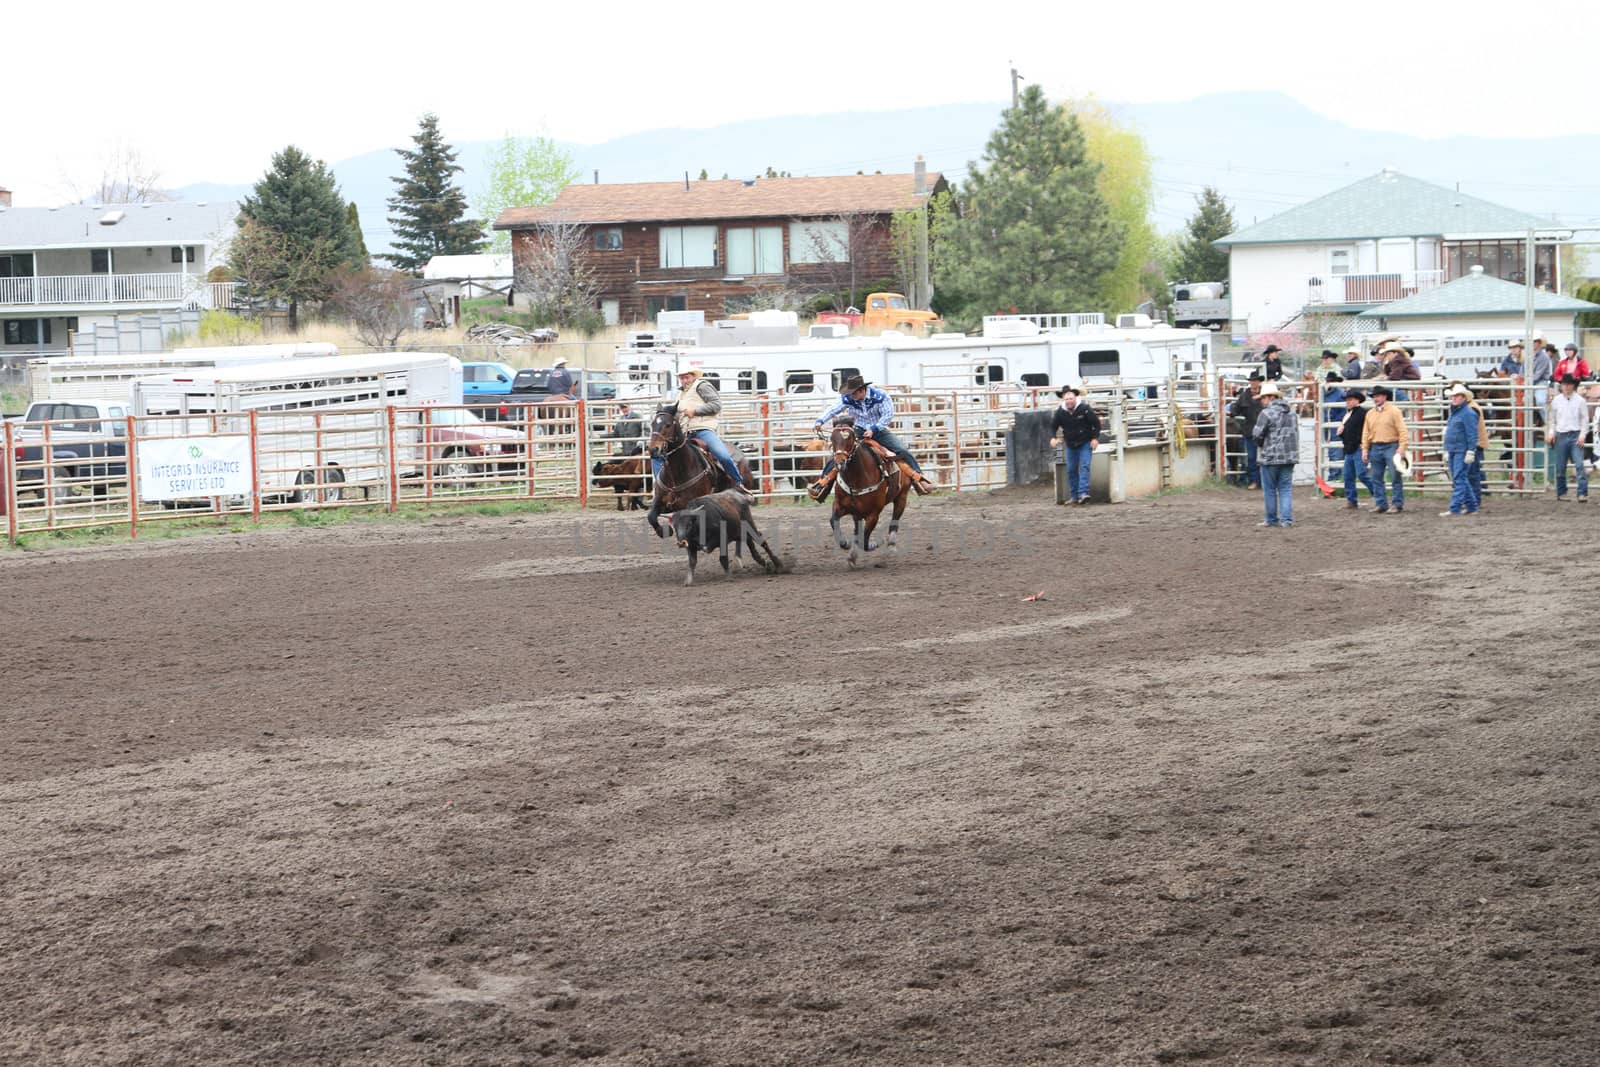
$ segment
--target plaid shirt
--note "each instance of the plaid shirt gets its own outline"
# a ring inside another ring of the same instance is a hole
[[[857,402],[849,394],[841,394],[840,399],[817,419],[817,425],[823,424],[842,412],[849,411],[858,429],[876,432],[887,428],[895,413],[892,400],[887,393],[874,387],[868,387],[866,398]]]

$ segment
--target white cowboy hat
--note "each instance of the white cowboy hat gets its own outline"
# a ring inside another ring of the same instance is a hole
[[[567,365],[569,361],[566,357],[557,357],[552,364],[552,368],[559,368]]]
[[[1281,391],[1275,381],[1267,381],[1260,390],[1258,395],[1263,397],[1272,396],[1282,396]]]
[[[1349,355],[1353,355],[1359,357],[1365,355],[1360,348],[1353,346],[1346,349],[1344,354]]]
[[[1454,384],[1448,395],[1453,397],[1458,395],[1464,397],[1469,401],[1474,399],[1474,393],[1460,382]]]
[[[1403,453],[1397,453],[1391,461],[1394,468],[1402,477],[1409,475],[1411,468],[1411,464],[1407,455]]]

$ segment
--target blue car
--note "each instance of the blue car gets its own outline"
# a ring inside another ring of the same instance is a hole
[[[467,362],[462,365],[464,398],[469,402],[475,397],[501,397],[509,394],[516,372],[509,364],[494,362]]]

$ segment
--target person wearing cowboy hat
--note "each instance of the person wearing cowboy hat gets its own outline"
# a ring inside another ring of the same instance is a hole
[[[546,380],[546,384],[549,395],[554,396],[566,395],[573,396],[574,384],[571,372],[567,370],[568,359],[564,357],[558,357],[553,361],[551,370]]]
[[[1264,378],[1269,381],[1282,379],[1283,374],[1281,355],[1282,349],[1275,344],[1269,344],[1262,352]]]
[[[1403,471],[1395,464],[1405,456],[1409,439],[1409,429],[1398,409],[1391,403],[1392,391],[1387,385],[1377,385],[1371,391],[1373,407],[1366,416],[1362,427],[1361,456],[1363,462],[1369,464],[1373,481],[1376,509],[1379,514],[1391,511],[1385,491],[1385,482],[1392,469],[1393,511],[1398,514],[1404,510]]]
[[[1587,401],[1577,393],[1578,379],[1569,373],[1560,380],[1560,393],[1551,401],[1549,421],[1545,440],[1552,451],[1556,482],[1556,501],[1566,501],[1567,485],[1566,470],[1569,460],[1576,469],[1577,479],[1577,500],[1581,503],[1587,500],[1588,478],[1583,459],[1582,440],[1588,418]]]
[[[1411,350],[1393,341],[1384,351],[1385,378],[1392,381],[1411,380],[1421,380],[1421,374],[1412,358]]]
[[[1471,468],[1476,461],[1479,421],[1478,411],[1469,404],[1474,394],[1459,381],[1449,392],[1450,407],[1444,435],[1443,448],[1452,482],[1452,491],[1448,510],[1441,513],[1441,518],[1475,513],[1478,509],[1478,500]]]
[[[1072,505],[1087,505],[1090,501],[1090,476],[1092,457],[1102,429],[1099,416],[1088,402],[1081,400],[1081,389],[1073,385],[1066,385],[1056,393],[1062,400],[1052,418],[1052,447],[1063,447],[1066,473]]]
[[[1245,446],[1246,489],[1260,488],[1260,473],[1254,429],[1262,408],[1260,394],[1265,380],[1259,372],[1252,371],[1248,380],[1248,386],[1239,390],[1228,413],[1240,419],[1243,425],[1242,434]]]
[[[752,491],[744,482],[736,459],[717,433],[718,417],[722,406],[719,393],[715,386],[704,378],[700,369],[692,366],[680,370],[677,377],[680,391],[676,406],[676,412],[688,435],[703,443],[710,454],[722,468],[735,488],[749,495]],[[663,457],[653,457],[652,462],[654,477],[659,480],[665,461]]]
[[[1344,393],[1345,414],[1337,426],[1343,452],[1342,476],[1347,509],[1354,510],[1359,508],[1358,497],[1358,485],[1365,485],[1370,493],[1376,496],[1376,491],[1361,452],[1361,441],[1364,422],[1369,409],[1366,405],[1366,396],[1361,389],[1351,389]]]
[[[1277,382],[1269,381],[1262,386],[1259,396],[1264,405],[1251,433],[1257,443],[1265,510],[1265,520],[1257,526],[1271,528],[1292,527],[1292,492],[1293,470],[1298,457],[1299,445],[1298,417],[1293,406],[1284,401]]]
[[[1363,374],[1361,350],[1353,345],[1344,352],[1347,360],[1341,375],[1348,381],[1359,380]]]
[[[1520,340],[1514,340],[1508,346],[1508,352],[1502,360],[1498,369],[1507,376],[1521,376],[1523,372],[1524,343]]]
[[[815,421],[813,429],[819,433],[824,424],[841,412],[850,415],[857,431],[863,438],[875,440],[894,455],[910,471],[912,487],[923,496],[937,487],[923,473],[915,457],[888,427],[895,415],[893,401],[885,391],[876,388],[858,373],[847,378],[842,384],[839,400]],[[830,458],[817,482],[808,489],[808,494],[817,502],[826,499],[837,476],[836,462]]]

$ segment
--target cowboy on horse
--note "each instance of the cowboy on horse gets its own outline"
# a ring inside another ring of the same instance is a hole
[[[687,434],[701,444],[727,475],[733,486],[748,495],[752,492],[742,476],[737,461],[717,432],[718,418],[722,405],[719,392],[713,384],[705,379],[699,369],[691,367],[680,371],[678,375],[680,394],[676,404],[677,414]],[[658,455],[652,458],[653,474],[659,485],[665,458]]]
[[[912,487],[923,496],[937,487],[923,473],[915,457],[888,427],[895,415],[893,401],[887,393],[874,387],[858,374],[845,379],[838,401],[816,420],[814,428],[819,432],[827,421],[842,413],[847,413],[853,420],[858,433],[892,455],[902,465],[902,472]],[[836,461],[830,458],[819,480],[807,491],[813,499],[819,501],[826,499],[838,474]]]

